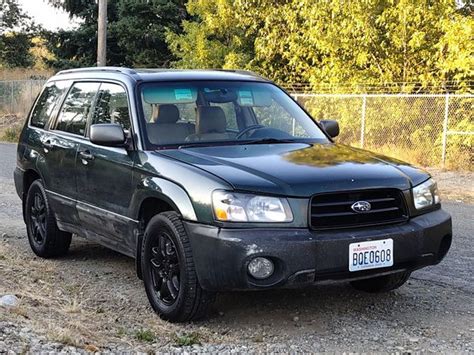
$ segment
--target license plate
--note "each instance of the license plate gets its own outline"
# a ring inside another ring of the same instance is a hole
[[[371,269],[388,267],[393,266],[393,261],[394,257],[393,252],[393,239],[386,239],[384,240],[370,241],[355,243],[351,243],[349,246],[349,272]]]

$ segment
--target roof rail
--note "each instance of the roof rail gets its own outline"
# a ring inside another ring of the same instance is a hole
[[[215,69],[218,70],[229,72],[233,72],[239,74],[247,75],[252,76],[256,78],[261,79],[268,82],[272,82],[273,81],[253,71],[240,69]]]
[[[137,74],[138,73],[134,70],[129,68],[123,67],[115,67],[109,66],[111,67],[91,67],[72,69],[63,70],[57,73],[56,75],[70,74],[72,73],[91,72],[117,72],[125,74],[132,75]]]
[[[213,70],[229,72],[231,72],[239,74],[244,74],[261,78],[264,78],[258,74],[254,72],[249,70],[237,69],[222,69],[218,68],[220,69],[211,69]]]

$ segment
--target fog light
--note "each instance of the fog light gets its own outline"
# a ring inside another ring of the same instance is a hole
[[[256,279],[264,279],[269,277],[273,274],[274,270],[274,265],[272,261],[266,258],[262,257],[257,257],[253,259],[249,263],[248,267],[248,271],[250,275]]]

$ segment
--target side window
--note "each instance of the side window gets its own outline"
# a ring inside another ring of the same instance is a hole
[[[67,88],[69,83],[64,81],[60,81],[49,84],[44,89],[40,96],[32,113],[31,118],[30,124],[35,127],[44,128],[64,92]]]
[[[218,103],[211,102],[210,105],[213,106],[217,106],[222,108],[225,114],[227,121],[227,128],[230,129],[238,130],[236,115],[235,107],[233,103],[232,102]]]
[[[102,83],[100,87],[92,118],[91,124],[108,123],[120,123],[125,130],[130,130],[130,117],[127,94],[124,88],[118,84]]]
[[[87,83],[77,83],[72,86],[65,100],[57,121],[56,130],[59,130],[83,136],[85,132],[86,124],[89,113],[91,109],[91,106],[100,84],[98,83]]]

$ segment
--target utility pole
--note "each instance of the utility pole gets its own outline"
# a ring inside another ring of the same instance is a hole
[[[98,0],[98,37],[97,60],[97,66],[106,66],[107,29],[107,0]]]

